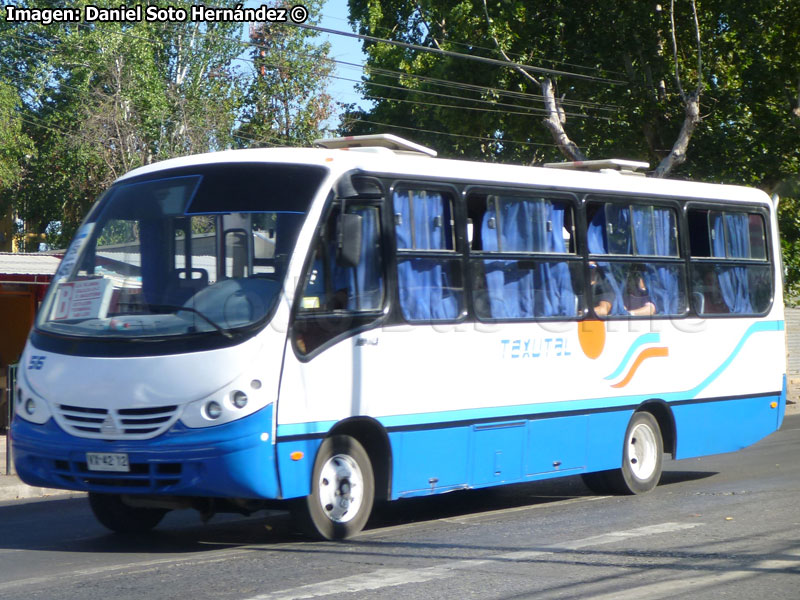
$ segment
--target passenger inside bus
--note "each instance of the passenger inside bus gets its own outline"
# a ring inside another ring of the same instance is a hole
[[[609,284],[608,278],[601,273],[602,269],[595,261],[591,261],[589,264],[590,276],[595,315],[603,317],[612,314],[627,314],[633,316],[644,316],[656,314],[656,308],[650,297],[641,268],[634,265],[628,267],[625,289],[615,292],[615,287]],[[616,310],[612,312],[618,293],[621,297],[622,310],[620,310],[618,301]]]
[[[639,267],[633,266],[628,275],[626,292],[623,302],[626,309],[630,315],[637,316],[650,315],[655,314],[656,308],[650,297],[642,272]]]
[[[590,281],[593,299],[594,299],[594,311],[597,316],[607,316],[611,310],[614,298],[614,292],[606,284],[604,280],[600,278],[599,271],[600,270],[596,262],[592,261],[589,263],[590,275]]]

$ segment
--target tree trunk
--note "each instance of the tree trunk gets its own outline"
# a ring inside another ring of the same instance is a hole
[[[547,113],[547,117],[543,122],[553,137],[561,152],[571,161],[583,161],[587,160],[586,156],[569,137],[564,129],[565,116],[559,106],[555,94],[555,89],[551,79],[545,78],[541,80],[541,87],[544,98],[544,102]]]
[[[662,178],[667,177],[672,169],[685,162],[687,150],[692,136],[701,119],[700,112],[699,93],[694,93],[686,97],[685,108],[685,118],[680,132],[670,152],[660,163],[653,173],[653,177]]]

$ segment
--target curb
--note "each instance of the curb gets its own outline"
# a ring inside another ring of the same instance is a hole
[[[21,482],[16,476],[0,475],[0,502],[34,499],[40,500],[61,499],[85,496],[85,493],[65,490],[35,487],[30,486]]]

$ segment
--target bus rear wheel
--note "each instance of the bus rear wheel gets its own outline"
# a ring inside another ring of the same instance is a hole
[[[148,531],[154,528],[169,510],[156,508],[133,507],[125,503],[120,495],[95,493],[91,492],[88,495],[91,509],[97,520],[104,526],[112,531],[119,533],[132,533]]]
[[[343,434],[325,438],[317,454],[313,469],[310,495],[300,501],[296,511],[301,529],[310,536],[330,540],[347,538],[361,531],[369,518],[374,502],[374,475],[370,460],[362,445],[354,438]]]
[[[609,472],[608,484],[613,492],[627,494],[640,494],[649,492],[657,486],[661,478],[663,458],[663,441],[661,431],[657,421],[653,415],[648,412],[637,412],[632,416],[626,431],[623,452],[623,461],[621,469]]]

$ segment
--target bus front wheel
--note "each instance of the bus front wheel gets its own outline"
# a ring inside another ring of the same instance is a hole
[[[91,509],[95,517],[103,526],[117,533],[132,533],[148,531],[155,527],[163,518],[168,509],[137,507],[133,507],[125,503],[120,495],[114,494],[104,494],[90,492],[88,496]]]
[[[310,536],[330,540],[347,538],[361,531],[369,518],[374,503],[374,477],[371,462],[362,445],[354,438],[344,435],[335,435],[324,440],[317,454],[313,469],[310,495],[300,501],[297,511],[301,528]]]

